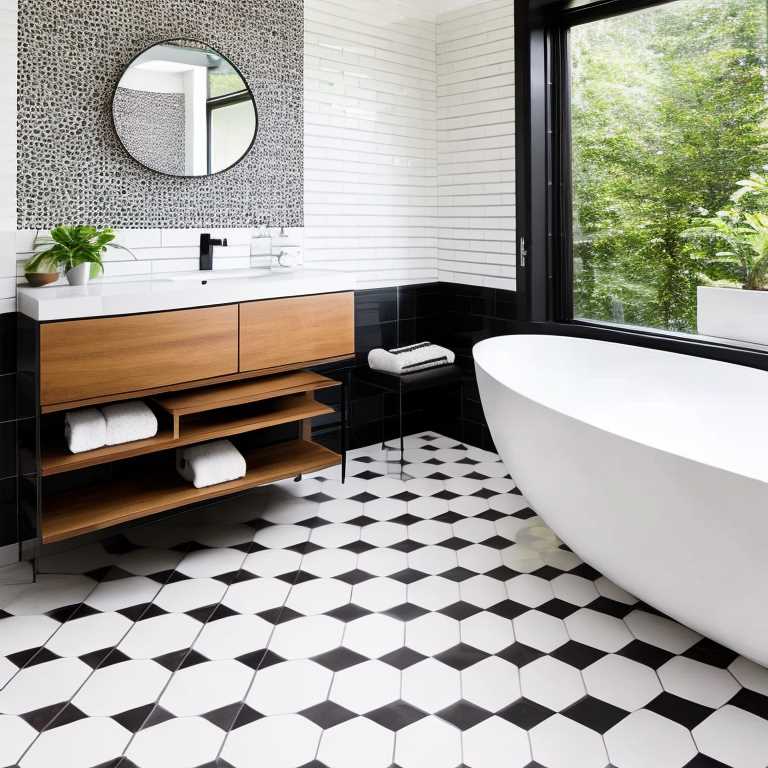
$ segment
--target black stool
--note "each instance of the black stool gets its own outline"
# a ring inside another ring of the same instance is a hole
[[[461,370],[457,364],[448,365],[400,375],[369,369],[359,371],[359,378],[363,381],[387,392],[398,394],[400,458],[400,473],[402,479],[404,472],[403,404],[405,396],[408,392],[421,391],[437,387],[450,386],[461,383]],[[384,437],[384,423],[382,418],[382,450],[387,446]]]

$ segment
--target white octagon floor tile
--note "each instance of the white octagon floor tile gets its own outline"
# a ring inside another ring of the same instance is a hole
[[[565,573],[555,578],[551,583],[553,591],[556,597],[574,605],[583,606],[587,605],[599,597],[598,592],[593,582],[573,574]]]
[[[402,621],[380,614],[371,614],[354,620],[347,624],[344,634],[344,646],[354,651],[370,658],[378,658],[403,646],[405,638],[405,628]]]
[[[621,656],[607,655],[582,671],[586,687],[590,695],[630,712],[642,708],[662,692],[662,688],[654,671],[649,667]]]
[[[171,676],[170,672],[159,664],[150,660],[130,660],[96,669],[71,701],[78,709],[90,716],[112,716],[148,704],[154,704]]]
[[[457,521],[454,525],[454,529],[455,535],[459,537],[475,543],[479,543],[495,536],[497,532],[495,525],[492,521],[479,518],[468,518],[466,519]]]
[[[376,520],[383,521],[388,521],[406,513],[408,508],[406,502],[400,500],[388,498],[380,498],[364,503],[364,514]],[[418,516],[424,516],[414,512],[412,513]],[[447,510],[447,503],[446,505],[443,511]],[[433,501],[431,499],[423,501]],[[440,515],[440,512],[435,513]]]
[[[543,567],[545,564],[539,552],[525,546],[519,545],[504,549],[502,553],[502,558],[504,565],[522,574],[529,574]]]
[[[201,717],[172,719],[138,732],[126,752],[126,756],[141,768],[192,768],[214,761],[224,740],[225,732]]]
[[[246,557],[240,550],[224,548],[198,550],[187,554],[176,568],[179,572],[194,578],[206,578],[228,573],[238,570]]]
[[[480,574],[486,573],[502,565],[501,555],[499,550],[480,544],[473,544],[463,548],[457,552],[458,565]]]
[[[406,602],[407,589],[405,584],[387,577],[377,577],[354,585],[352,592],[351,601],[355,604],[373,611],[383,611]]]
[[[0,733],[2,737],[0,741],[0,764],[7,766],[16,765],[18,760],[21,756],[32,743],[37,736],[37,731],[20,717],[12,715],[0,715]]]
[[[479,497],[467,496],[460,496],[449,501],[449,509],[465,517],[474,517],[489,509],[488,501]]]
[[[121,755],[130,740],[130,732],[110,718],[93,717],[76,721],[63,726],[44,731],[26,754],[20,764],[21,768],[80,768],[102,764]]]
[[[489,653],[496,653],[511,645],[515,640],[512,621],[492,613],[484,611],[461,621],[460,626],[461,642]]]
[[[269,647],[276,654],[286,659],[299,659],[310,658],[340,646],[345,624],[335,619],[327,616],[312,616],[295,619],[275,627]]]
[[[161,585],[146,577],[136,576],[99,583],[85,600],[86,604],[102,612],[111,611],[118,611],[125,608],[151,602],[161,589]]]
[[[379,708],[400,698],[400,673],[389,665],[379,661],[371,660],[336,673],[334,676],[329,698],[347,709],[358,714],[363,714]]]
[[[226,588],[225,584],[212,578],[192,578],[164,585],[153,602],[167,612],[185,612],[200,607],[218,603],[224,595]]]
[[[740,684],[746,688],[768,696],[768,669],[753,662],[743,657],[738,657],[728,668]]]
[[[461,736],[458,730],[436,716],[431,715],[407,726],[397,733],[394,762],[402,768],[455,768],[461,761]]]
[[[359,569],[376,576],[385,576],[400,572],[408,567],[408,561],[407,554],[390,548],[377,548],[361,553],[358,557],[357,565]]]
[[[461,671],[463,698],[490,712],[497,712],[519,699],[521,695],[518,670],[516,666],[500,658],[491,656]]]
[[[524,573],[507,580],[505,584],[509,598],[514,601],[530,607],[537,607],[553,599],[554,595],[549,582],[542,578],[528,573]]]
[[[389,768],[393,761],[394,733],[366,718],[358,717],[335,726],[323,732],[317,757],[320,762],[325,764],[330,768],[360,768],[361,755],[365,755],[365,768]]]
[[[192,644],[203,626],[198,621],[184,614],[168,614],[154,617],[136,623],[120,643],[119,650],[131,658],[155,658],[170,652],[187,648]]]
[[[714,709],[723,705],[738,692],[739,686],[734,678],[728,671],[681,656],[677,656],[661,666],[657,671],[663,687],[670,693]]]
[[[408,537],[408,529],[404,525],[392,522],[384,521],[380,521],[366,526],[363,528],[361,536],[362,540],[377,547],[386,547],[404,540]]]
[[[561,710],[582,698],[586,692],[583,685],[581,675],[577,669],[552,657],[544,656],[523,667],[520,671],[520,683],[523,696],[556,711]]]
[[[61,627],[46,644],[46,648],[57,655],[64,657],[81,656],[92,651],[116,646],[132,626],[133,622],[118,613],[108,612],[94,614],[65,622]]]
[[[430,713],[438,712],[461,698],[461,677],[458,671],[435,659],[429,657],[402,671],[402,698],[416,707]]]
[[[235,768],[253,768],[257,765],[272,768],[297,768],[311,763],[315,755],[322,731],[317,725],[298,715],[277,715],[260,719],[229,733],[222,751],[222,759]]]
[[[91,668],[78,658],[64,658],[50,661],[22,669],[0,693],[0,713],[20,715],[50,705],[68,701],[76,692],[91,673]]]
[[[728,704],[710,716],[693,730],[694,739],[703,753],[730,766],[741,768],[764,768],[768,763],[768,721]]]
[[[44,645],[48,639],[59,627],[60,623],[51,618],[42,616],[13,616],[0,619],[0,655],[8,656],[20,651]]]
[[[458,621],[437,613],[429,613],[407,623],[405,639],[407,646],[427,656],[435,655],[459,643],[460,637]]]
[[[318,704],[327,698],[334,673],[311,660],[294,660],[271,665],[259,670],[256,675],[246,700],[249,706],[261,713],[267,715],[293,714]]]
[[[310,541],[318,546],[328,548],[338,548],[359,540],[360,536],[360,527],[346,523],[333,523],[316,528],[311,531]]]
[[[495,496],[490,498],[489,503],[491,508],[508,515],[512,515],[528,506],[527,500],[522,496],[511,494],[504,494]],[[490,487],[489,482],[485,485]]]
[[[221,603],[239,613],[245,614],[250,613],[256,614],[283,605],[291,589],[291,585],[280,579],[270,578],[259,578],[232,584],[227,590]]]
[[[605,733],[604,738],[611,762],[621,768],[649,768],[649,766],[664,766],[664,768],[682,768],[698,753],[689,731],[679,724],[647,710],[637,710]]]
[[[317,578],[293,586],[286,601],[286,607],[306,616],[325,613],[348,603],[352,593],[352,588],[343,581],[331,578]]]
[[[0,657],[0,691],[16,673],[18,671],[18,667],[6,658],[4,657]]]
[[[265,547],[276,549],[284,549],[299,544],[308,540],[309,536],[309,529],[296,525],[273,525],[261,529],[255,533],[253,541]]]
[[[206,662],[181,669],[175,672],[171,681],[158,702],[163,708],[178,717],[189,717],[203,714],[222,707],[242,701],[253,678],[253,670],[237,661],[228,660]]]
[[[72,575],[45,575],[40,576],[38,582],[29,585],[3,606],[3,610],[16,616],[43,614],[54,609],[82,602],[96,586],[96,582],[92,579],[84,576]]]
[[[582,608],[566,618],[565,623],[570,637],[574,640],[609,653],[615,653],[634,639],[628,628],[620,619],[586,608]]]
[[[503,582],[485,575],[478,575],[461,582],[460,586],[461,598],[466,602],[485,609],[490,607],[506,599],[507,595]]]
[[[445,523],[430,519],[426,520],[422,520],[409,526],[407,530],[408,538],[424,544],[436,544],[450,538],[453,534],[451,526]]]
[[[449,570],[457,566],[457,559],[456,552],[446,547],[436,546],[427,546],[409,553],[409,562],[411,567],[417,570],[430,574],[439,574]]]
[[[320,549],[305,555],[301,565],[302,570],[320,577],[330,577],[337,576],[355,569],[357,562],[357,556],[352,552],[341,549]]]
[[[115,561],[115,565],[128,573],[145,576],[174,569],[182,559],[182,555],[178,552],[171,550],[146,547],[119,556]],[[218,544],[212,544],[209,546],[227,546]],[[204,543],[201,539],[195,539]],[[246,533],[250,530],[246,528]]]
[[[204,626],[194,644],[194,649],[210,659],[233,659],[247,653],[266,648],[274,625],[255,615],[238,615],[212,621]]]
[[[296,571],[300,566],[302,558],[300,554],[290,550],[275,549],[258,551],[248,555],[243,562],[243,569],[256,575],[268,577],[272,577]]]
[[[568,642],[569,638],[562,620],[536,610],[531,610],[513,620],[515,636],[519,642],[548,653]]]
[[[681,654],[701,639],[700,635],[676,622],[641,610],[634,610],[625,617],[625,622],[637,639],[664,649],[672,653]]]
[[[318,505],[314,502],[306,501],[302,499],[291,499],[272,504],[268,503],[267,507],[262,516],[267,521],[280,525],[292,525],[315,516],[318,511]],[[313,491],[307,490],[308,495]]]
[[[446,500],[429,497],[426,498],[422,497],[408,502],[408,511],[415,516],[425,519],[431,519],[443,514],[449,510],[448,502]],[[369,514],[368,509],[368,504],[365,511]]]
[[[531,743],[534,760],[550,768],[604,768],[608,762],[608,756],[600,734],[574,721],[560,715],[554,715],[533,728],[530,734]],[[655,764],[660,768],[662,764]],[[650,768],[651,764],[645,767]]]
[[[529,764],[531,757],[528,734],[517,726],[498,717],[491,717],[463,733],[464,761],[473,768],[523,768]]]
[[[438,610],[459,601],[460,597],[459,585],[455,582],[448,579],[436,576],[430,576],[409,585],[407,589],[408,601],[432,611]]]
[[[595,585],[599,593],[603,596],[618,602],[624,603],[628,605],[633,605],[638,602],[637,598],[632,595],[605,577],[603,575],[595,581]]]

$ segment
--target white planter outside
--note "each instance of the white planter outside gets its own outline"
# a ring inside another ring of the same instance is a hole
[[[86,262],[75,267],[67,271],[66,274],[67,279],[70,285],[77,286],[87,285],[90,275],[91,264]]]
[[[709,287],[701,286],[697,288],[697,327],[700,335],[717,337],[763,345],[768,345],[768,291],[760,291],[735,288]]]

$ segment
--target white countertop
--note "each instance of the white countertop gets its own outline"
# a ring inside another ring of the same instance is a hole
[[[17,307],[19,312],[37,321],[45,321],[131,314],[242,302],[265,299],[355,290],[355,278],[352,274],[334,271],[304,268],[280,273],[257,269],[170,274],[146,279],[127,278],[95,279],[85,286],[71,286],[60,283],[36,289],[26,285],[19,286],[17,294]]]

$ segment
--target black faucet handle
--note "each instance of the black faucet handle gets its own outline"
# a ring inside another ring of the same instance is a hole
[[[228,244],[227,238],[223,238],[223,242],[222,245],[226,247]]]

